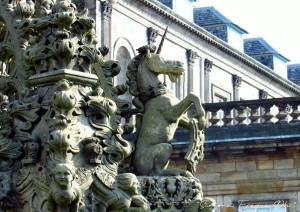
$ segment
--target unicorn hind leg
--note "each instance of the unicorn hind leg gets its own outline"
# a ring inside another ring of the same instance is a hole
[[[135,173],[140,176],[145,175],[149,176],[160,175],[167,166],[171,155],[172,149],[172,145],[167,143],[160,143],[153,146],[145,148],[140,149],[142,148],[137,149],[134,158],[133,164]]]

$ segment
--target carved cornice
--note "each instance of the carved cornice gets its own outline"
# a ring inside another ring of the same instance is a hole
[[[136,0],[147,6],[158,13],[174,23],[185,29],[189,32],[199,37],[204,41],[214,46],[225,53],[233,57],[238,60],[257,71],[261,74],[269,78],[289,90],[295,93],[300,95],[300,88],[296,85],[289,81],[281,77],[265,66],[259,62],[247,55],[242,53],[216,37],[202,28],[192,23],[181,17],[174,12],[170,9],[160,4],[155,0]]]
[[[204,62],[204,73],[208,75],[211,71],[213,63],[213,62],[207,59],[205,59]]]
[[[193,66],[195,62],[195,60],[197,56],[197,52],[194,51],[190,49],[188,49],[187,52],[187,56],[188,66],[194,67]]]
[[[157,36],[158,36],[158,30],[155,29],[151,27],[148,27],[147,30],[148,43],[149,45],[154,44],[155,44]]]
[[[103,2],[101,2],[102,16],[104,19],[109,19],[111,18],[112,8],[112,4],[105,1]]]
[[[241,77],[237,75],[232,75],[233,85],[235,88],[239,88],[242,82],[242,77]]]

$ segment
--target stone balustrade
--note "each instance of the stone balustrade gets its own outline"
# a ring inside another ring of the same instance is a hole
[[[282,98],[264,99],[258,100],[236,101],[231,102],[211,103],[207,103],[202,105],[207,113],[207,117],[208,123],[207,127],[217,127],[239,125],[250,125],[276,123],[287,123],[300,122],[300,97],[290,97],[286,98]]]

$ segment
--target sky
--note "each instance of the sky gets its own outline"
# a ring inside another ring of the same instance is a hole
[[[212,6],[227,18],[240,27],[248,32],[250,34],[244,35],[244,38],[253,37],[261,37],[280,54],[291,61],[287,64],[293,64],[300,63],[300,13],[299,0],[198,0],[194,5],[196,7],[201,7]]]

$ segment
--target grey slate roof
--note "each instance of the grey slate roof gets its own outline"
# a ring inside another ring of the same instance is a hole
[[[288,72],[288,79],[292,81],[296,84],[300,86],[300,64],[292,64],[287,66]]]
[[[173,0],[158,0],[156,1],[160,2],[166,6],[172,9],[173,9]]]
[[[286,62],[289,61],[289,60],[280,54],[272,47],[262,38],[260,37],[256,38],[250,38],[244,39],[244,52],[248,55],[250,56],[267,54],[268,55],[276,55]]]
[[[172,9],[173,9],[173,0],[156,0],[158,1],[165,5],[166,6]],[[198,0],[187,0],[190,1],[192,4],[192,2],[196,2]]]
[[[197,8],[194,8],[194,23],[196,23],[198,25],[203,27],[211,25],[219,25],[221,24],[226,25],[230,25],[235,28],[242,33],[247,33],[247,31],[246,31],[234,23],[223,15],[217,10],[213,7],[201,7]]]

